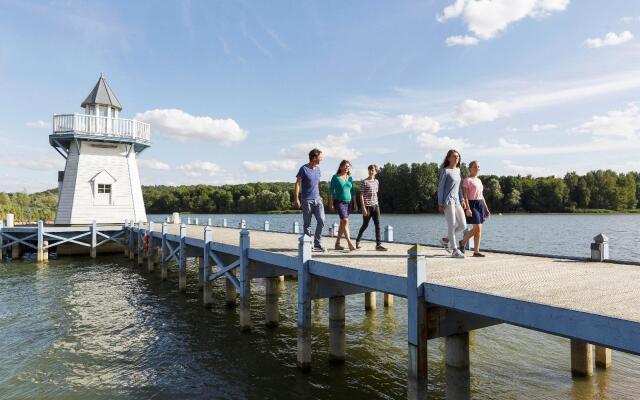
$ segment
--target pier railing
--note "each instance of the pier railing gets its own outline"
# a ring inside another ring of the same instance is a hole
[[[76,132],[88,135],[116,137],[119,138],[128,138],[147,143],[150,142],[150,125],[136,120],[81,114],[73,113],[75,114],[68,114],[54,115],[53,120],[53,130],[54,134],[60,134]]]

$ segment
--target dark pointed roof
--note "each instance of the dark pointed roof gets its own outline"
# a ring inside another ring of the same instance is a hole
[[[116,96],[107,83],[102,74],[93,89],[84,101],[82,102],[81,107],[85,107],[88,105],[93,105],[97,104],[110,106],[115,108],[119,111],[121,111],[122,107]]]

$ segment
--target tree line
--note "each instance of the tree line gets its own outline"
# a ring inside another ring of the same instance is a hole
[[[595,170],[582,175],[571,172],[562,177],[502,176],[490,175],[480,176],[484,184],[484,196],[492,212],[580,212],[606,210],[624,211],[640,209],[640,172],[619,173],[609,170]],[[175,211],[207,214],[221,213],[287,212],[293,210],[294,182],[283,182],[267,183],[259,182],[235,185],[143,186],[143,194],[147,213],[152,214],[170,213]],[[381,209],[385,212],[408,213],[437,213],[438,164],[434,163],[395,164],[387,163],[382,167],[378,177],[380,184],[379,198]],[[7,213],[13,213],[17,221],[54,220],[57,203],[57,189],[33,194],[21,193],[0,193],[0,217],[5,218]],[[321,193],[326,206],[327,200],[328,182],[321,182]],[[462,165],[462,176],[469,175],[466,166]],[[359,182],[355,182],[355,193],[358,197]]]

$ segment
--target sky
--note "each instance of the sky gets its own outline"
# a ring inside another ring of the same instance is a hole
[[[323,177],[328,180],[343,158],[351,161],[356,179],[365,175],[368,164],[440,162],[449,148],[459,149],[463,161],[479,160],[483,174],[562,175],[569,171],[585,172],[596,169],[640,170],[640,0],[577,0],[273,1],[0,1],[0,191],[38,191],[57,187],[57,171],[64,169],[64,160],[48,143],[53,114],[82,113],[80,106],[102,72],[123,106],[121,116],[151,123],[152,146],[138,155],[142,184],[216,184],[292,180],[313,146],[324,150]]]

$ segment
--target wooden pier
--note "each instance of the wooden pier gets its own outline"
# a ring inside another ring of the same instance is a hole
[[[263,230],[247,230],[244,222],[237,228],[179,224],[137,223],[126,222],[124,226],[101,235],[102,239],[123,242],[125,255],[151,271],[159,270],[162,278],[167,280],[169,264],[178,264],[178,288],[186,290],[187,257],[198,258],[200,284],[204,306],[213,307],[210,283],[217,279],[226,279],[226,305],[238,305],[240,330],[251,331],[251,313],[259,311],[250,307],[252,279],[265,278],[265,324],[277,327],[279,316],[278,303],[280,278],[288,276],[298,280],[297,364],[302,370],[312,367],[311,306],[314,299],[329,298],[330,359],[339,362],[345,360],[345,296],[363,294],[367,297],[366,306],[375,307],[376,291],[385,294],[385,306],[393,306],[393,295],[407,298],[408,326],[408,397],[413,400],[427,397],[426,371],[428,367],[427,339],[445,337],[446,355],[447,399],[467,399],[470,395],[469,331],[489,326],[506,323],[571,339],[571,359],[567,363],[574,375],[593,375],[594,366],[608,368],[611,364],[611,349],[640,355],[640,287],[640,264],[609,261],[606,237],[598,236],[592,247],[592,259],[585,259],[499,252],[488,252],[486,258],[453,259],[441,248],[387,241],[388,252],[375,252],[373,242],[364,242],[363,249],[353,252],[312,252],[312,238],[298,235],[299,227],[295,223],[291,233],[271,232],[266,222]],[[99,228],[91,227],[92,236],[98,236]],[[5,227],[0,233],[6,244]]]

